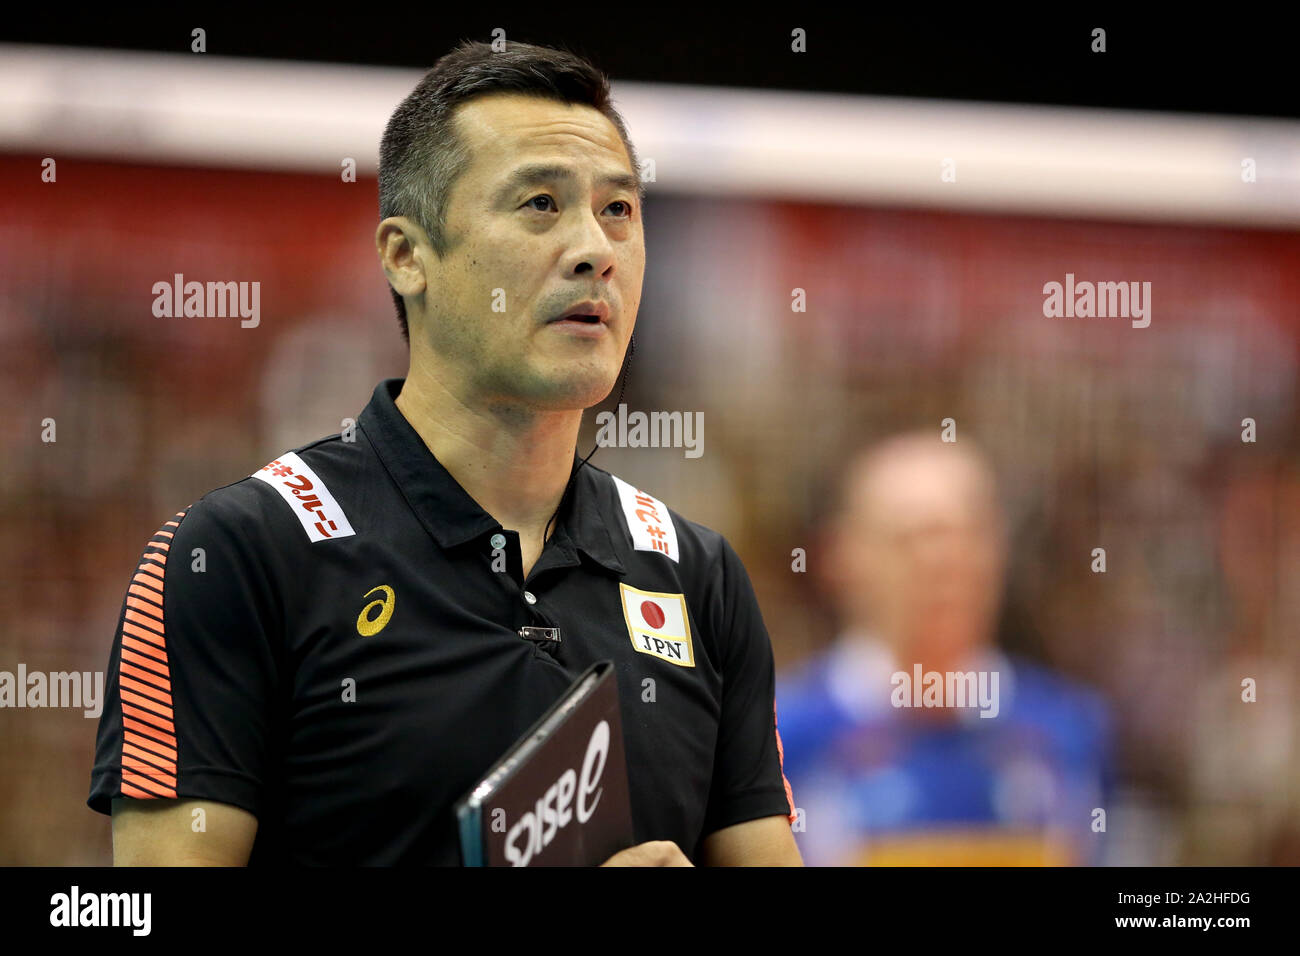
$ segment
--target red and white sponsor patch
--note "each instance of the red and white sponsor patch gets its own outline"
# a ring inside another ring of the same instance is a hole
[[[312,542],[354,535],[354,531],[338,503],[322,481],[296,453],[288,452],[251,475],[272,486],[291,507]]]
[[[635,549],[660,552],[675,561],[679,561],[678,541],[671,516],[666,506],[659,500],[632,486],[616,476],[611,475],[616,485]]]
[[[641,590],[619,582],[620,595],[632,645],[637,652],[654,656],[679,666],[695,667],[687,606],[683,594]]]

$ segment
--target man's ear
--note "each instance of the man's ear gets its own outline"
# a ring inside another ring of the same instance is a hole
[[[385,275],[393,289],[401,296],[421,296],[427,288],[426,261],[431,248],[427,236],[422,228],[410,218],[403,216],[387,217],[379,223],[375,235],[376,249]]]

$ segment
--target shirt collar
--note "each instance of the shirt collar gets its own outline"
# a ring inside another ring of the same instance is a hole
[[[394,402],[404,386],[405,378],[388,378],[377,384],[371,399],[358,417],[358,426],[374,448],[378,456],[420,522],[441,547],[450,548],[503,529],[499,522],[482,508],[441,464]],[[607,475],[589,465],[579,468],[558,513],[552,538],[562,549],[569,543],[604,567],[619,574],[626,572],[608,529],[617,516],[611,511],[613,486]],[[574,468],[580,460],[575,453]]]

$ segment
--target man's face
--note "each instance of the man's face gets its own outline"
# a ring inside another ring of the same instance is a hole
[[[913,450],[878,464],[869,474],[860,476],[852,490],[850,507],[840,523],[836,558],[841,564],[843,596],[847,603],[905,644],[948,649],[967,648],[986,640],[1000,601],[1005,556],[992,485],[977,465],[945,449],[945,453]]]
[[[473,159],[454,185],[447,213],[448,255],[427,254],[426,323],[422,333],[470,399],[492,403],[519,404],[553,410],[591,407],[609,394],[617,377],[639,307],[645,260],[640,202],[631,183],[634,171],[615,126],[594,108],[515,94],[493,94],[464,103],[456,112],[458,129]],[[587,300],[608,308],[607,319],[593,324],[550,321]]]

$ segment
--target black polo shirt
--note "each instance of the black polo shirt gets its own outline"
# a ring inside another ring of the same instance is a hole
[[[694,860],[703,836],[737,822],[795,811],[781,765],[770,642],[746,570],[726,539],[590,463],[579,467],[542,554],[524,579],[518,533],[504,529],[447,473],[394,403],[404,379],[380,382],[354,429],[289,451],[250,476],[210,492],[168,520],[146,547],[129,585],[112,648],[88,805],[109,814],[113,797],[207,799],[248,809],[259,821],[251,863],[354,864],[457,864],[460,860],[452,805],[585,668],[601,658],[616,662],[636,838],[673,840]],[[559,627],[559,642],[521,638],[524,627]]]

